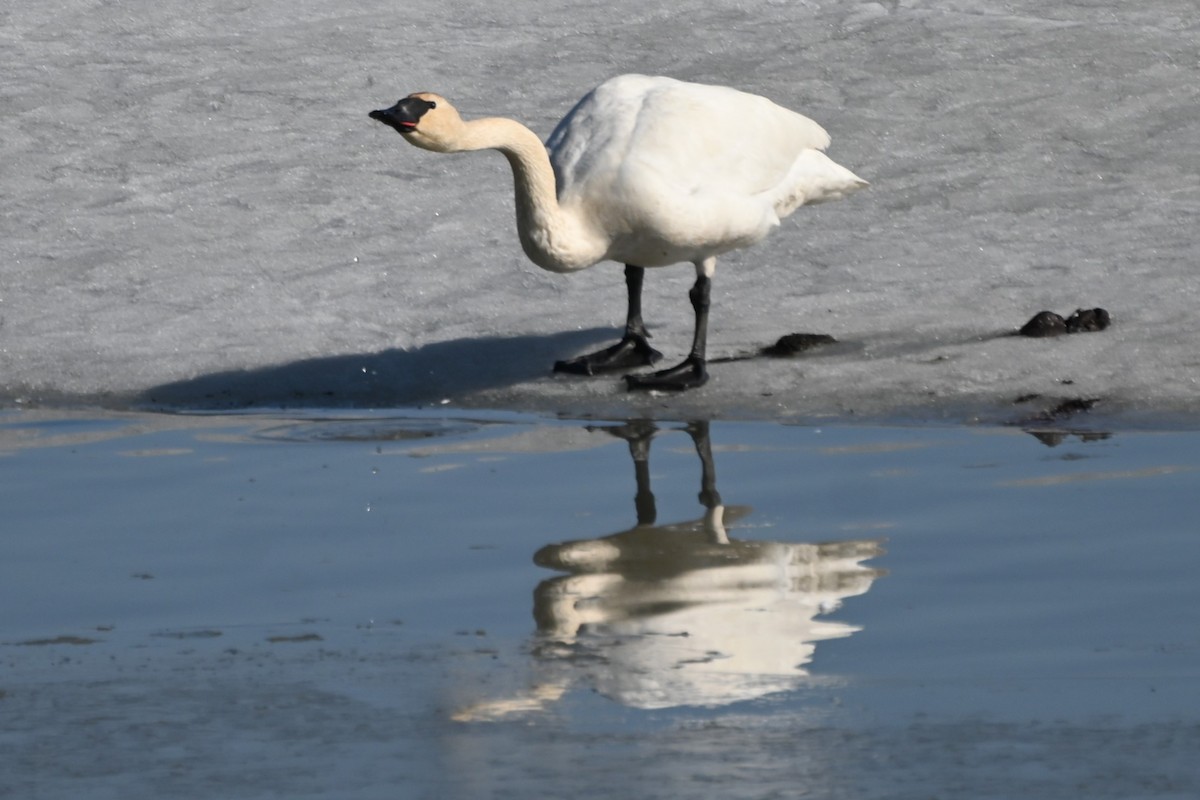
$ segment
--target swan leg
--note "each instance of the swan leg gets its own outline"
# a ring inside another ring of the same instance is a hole
[[[695,313],[695,324],[692,348],[688,356],[679,364],[664,370],[645,375],[624,375],[629,390],[652,390],[681,391],[702,386],[708,379],[706,368],[706,340],[711,284],[712,265],[707,262],[697,270],[697,280],[688,295]]]
[[[662,359],[662,354],[650,346],[641,311],[641,297],[645,268],[627,264],[625,272],[628,300],[627,320],[623,337],[617,344],[598,351],[567,360],[556,361],[553,371],[591,376],[598,373],[652,365]]]

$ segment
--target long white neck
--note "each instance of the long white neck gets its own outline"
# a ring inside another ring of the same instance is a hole
[[[457,149],[466,150],[495,149],[503,153],[513,169],[518,232],[524,252],[538,266],[554,272],[568,272],[588,267],[604,258],[607,244],[579,215],[566,212],[558,202],[554,172],[544,145],[532,131],[514,120],[503,118],[487,118],[466,122]]]

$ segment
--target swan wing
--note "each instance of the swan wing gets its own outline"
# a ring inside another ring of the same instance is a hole
[[[586,95],[564,119],[547,142],[558,182],[560,202],[577,205],[614,233],[656,231],[663,240],[682,241],[713,253],[757,241],[797,206],[856,188],[864,183],[820,153],[831,141],[825,130],[812,120],[761,97],[725,87],[687,83],[668,78],[628,75],[610,80]]]

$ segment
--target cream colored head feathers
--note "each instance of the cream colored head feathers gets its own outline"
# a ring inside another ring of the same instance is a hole
[[[457,143],[463,138],[465,125],[457,109],[442,96],[428,92],[419,92],[409,96],[434,105],[427,112],[423,114],[415,127],[406,131],[400,131],[406,140],[420,148],[436,152],[453,152],[462,149]]]

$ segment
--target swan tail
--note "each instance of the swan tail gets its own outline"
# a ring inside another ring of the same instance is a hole
[[[776,212],[781,219],[800,206],[839,200],[869,184],[819,151],[808,149],[803,151],[796,160],[784,185],[784,190],[775,201]]]

